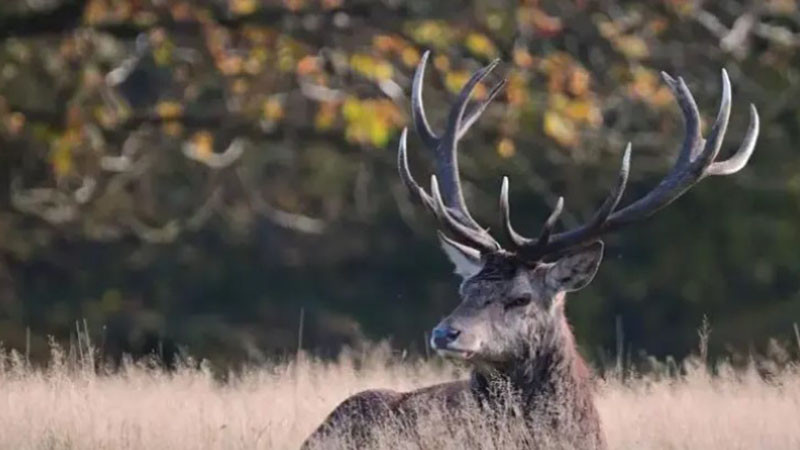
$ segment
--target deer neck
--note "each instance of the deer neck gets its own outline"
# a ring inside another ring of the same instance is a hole
[[[589,374],[585,363],[577,351],[569,324],[564,320],[554,329],[542,335],[532,337],[529,347],[518,357],[502,365],[477,369],[472,374],[471,386],[474,394],[488,400],[499,392],[509,387],[523,408],[530,411],[547,410],[556,403],[561,406],[583,408],[591,399],[589,387]]]

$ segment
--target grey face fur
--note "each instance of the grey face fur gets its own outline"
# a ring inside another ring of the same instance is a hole
[[[467,248],[459,247],[443,239],[442,244],[463,280],[460,289],[461,303],[453,312],[440,322],[434,330],[431,346],[445,356],[466,360],[478,366],[503,365],[537,350],[537,346],[548,341],[564,322],[564,293],[584,288],[592,280],[602,258],[602,242],[596,242],[572,252],[551,263],[526,264],[508,252],[500,251],[479,258]]]

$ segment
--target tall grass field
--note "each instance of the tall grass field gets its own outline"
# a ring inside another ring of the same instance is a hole
[[[362,389],[377,388],[407,390],[467,376],[464,370],[435,359],[413,361],[394,355],[384,347],[377,346],[368,351],[344,353],[337,361],[325,362],[301,354],[282,363],[253,367],[227,374],[214,373],[202,364],[189,364],[171,373],[132,363],[116,371],[97,370],[89,349],[78,355],[55,348],[47,367],[33,368],[16,352],[3,351],[0,366],[0,449],[295,449],[339,402]],[[788,363],[767,373],[753,365],[735,370],[723,364],[711,368],[694,360],[665,371],[645,375],[609,373],[597,377],[596,399],[608,443],[611,449],[800,449],[800,367]],[[377,448],[505,449],[525,447],[512,423],[501,432],[483,425],[480,410],[458,412],[466,427],[450,432],[438,427],[433,413],[421,428],[415,441],[404,440],[400,431],[385,427],[372,443]],[[348,448],[347,441],[333,443],[334,448]]]

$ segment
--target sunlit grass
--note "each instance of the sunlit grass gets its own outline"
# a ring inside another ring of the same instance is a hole
[[[435,361],[408,361],[395,355],[380,345],[365,353],[347,353],[332,363],[301,356],[286,362],[252,368],[220,378],[202,365],[167,373],[132,364],[115,373],[98,374],[86,349],[76,358],[55,349],[49,368],[30,368],[19,354],[4,351],[0,368],[0,448],[17,449],[295,449],[342,399],[365,388],[408,390],[464,376],[463,370]],[[656,374],[621,378],[610,375],[598,380],[596,400],[611,449],[800,449],[800,370],[790,364],[772,374],[767,381],[753,368],[735,370],[719,365],[713,376],[703,364],[691,363],[682,365],[679,375]],[[466,431],[443,439],[434,419],[423,426],[420,435],[426,448],[513,448],[520,445],[511,423],[505,435],[492,434],[490,428],[482,427],[479,413],[462,411]],[[419,444],[401,440],[396,430],[386,429],[374,444],[381,448],[418,448]]]

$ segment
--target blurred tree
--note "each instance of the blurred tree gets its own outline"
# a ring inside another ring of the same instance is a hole
[[[708,314],[714,326],[713,344],[743,349],[764,343],[767,336],[790,336],[792,322],[800,320],[797,223],[800,203],[798,101],[800,22],[796,1],[664,0],[656,2],[606,1],[238,0],[17,0],[0,3],[0,339],[10,346],[23,347],[26,327],[32,328],[34,352],[46,350],[45,334],[67,337],[77,319],[87,318],[101,343],[104,325],[117,348],[131,349],[146,336],[166,336],[188,347],[190,353],[226,360],[255,359],[297,348],[300,311],[304,310],[303,346],[331,353],[341,344],[392,336],[398,344],[422,351],[426,329],[455,302],[455,282],[434,243],[431,220],[409,205],[394,169],[397,135],[408,122],[407,94],[413,69],[426,48],[434,54],[425,94],[434,123],[441,123],[446,107],[473,69],[499,56],[509,85],[465,141],[461,162],[469,201],[484,223],[493,223],[501,174],[514,178],[513,203],[531,205],[518,213],[520,222],[533,228],[560,194],[568,199],[567,225],[590,213],[612,181],[620,152],[628,140],[634,144],[633,195],[655,182],[673,158],[681,130],[673,99],[657,73],[663,69],[686,77],[707,117],[715,112],[721,67],[728,67],[735,89],[731,141],[742,135],[749,101],[760,107],[763,131],[751,166],[736,178],[707,182],[653,222],[611,240],[606,262],[593,288],[571,299],[571,315],[586,351],[597,358],[614,345],[614,317],[622,317],[626,347],[679,356],[691,350],[702,314]],[[415,138],[411,141],[414,164],[425,160]]]

